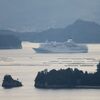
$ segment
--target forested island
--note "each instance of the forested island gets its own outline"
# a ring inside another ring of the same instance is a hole
[[[43,71],[39,72],[38,73],[35,79],[35,84],[33,85],[37,88],[47,88],[47,89],[51,88],[55,89],[64,88],[91,88],[89,89],[93,88],[97,88],[96,89],[100,88],[100,62],[97,66],[97,71],[93,73],[88,73],[87,71],[85,72],[82,71],[77,69],[78,68],[72,69],[73,68],[64,69],[56,70],[54,69],[48,72],[47,69]]]
[[[21,49],[22,48],[21,41],[17,36],[12,35],[8,34],[10,35],[4,34],[0,34],[0,49]]]

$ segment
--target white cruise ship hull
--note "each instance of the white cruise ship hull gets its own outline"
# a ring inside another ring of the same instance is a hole
[[[60,49],[54,48],[56,49],[50,49],[38,48],[34,48],[34,50],[38,53],[87,53],[89,51],[86,49],[80,49],[80,50],[76,48],[77,49],[73,48],[75,49]]]

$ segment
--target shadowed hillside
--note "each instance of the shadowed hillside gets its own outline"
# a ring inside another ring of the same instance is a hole
[[[18,49],[22,48],[21,44],[21,40],[19,40],[19,38],[13,35],[1,34],[0,35],[0,49]]]

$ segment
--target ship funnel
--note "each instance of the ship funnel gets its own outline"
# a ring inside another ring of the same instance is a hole
[[[72,39],[68,39],[67,42],[71,42],[70,43],[74,41]]]

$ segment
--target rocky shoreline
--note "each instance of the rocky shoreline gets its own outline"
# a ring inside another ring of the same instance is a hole
[[[38,89],[100,89],[100,86],[77,86],[73,87],[63,86],[48,86],[46,87],[34,86]]]

